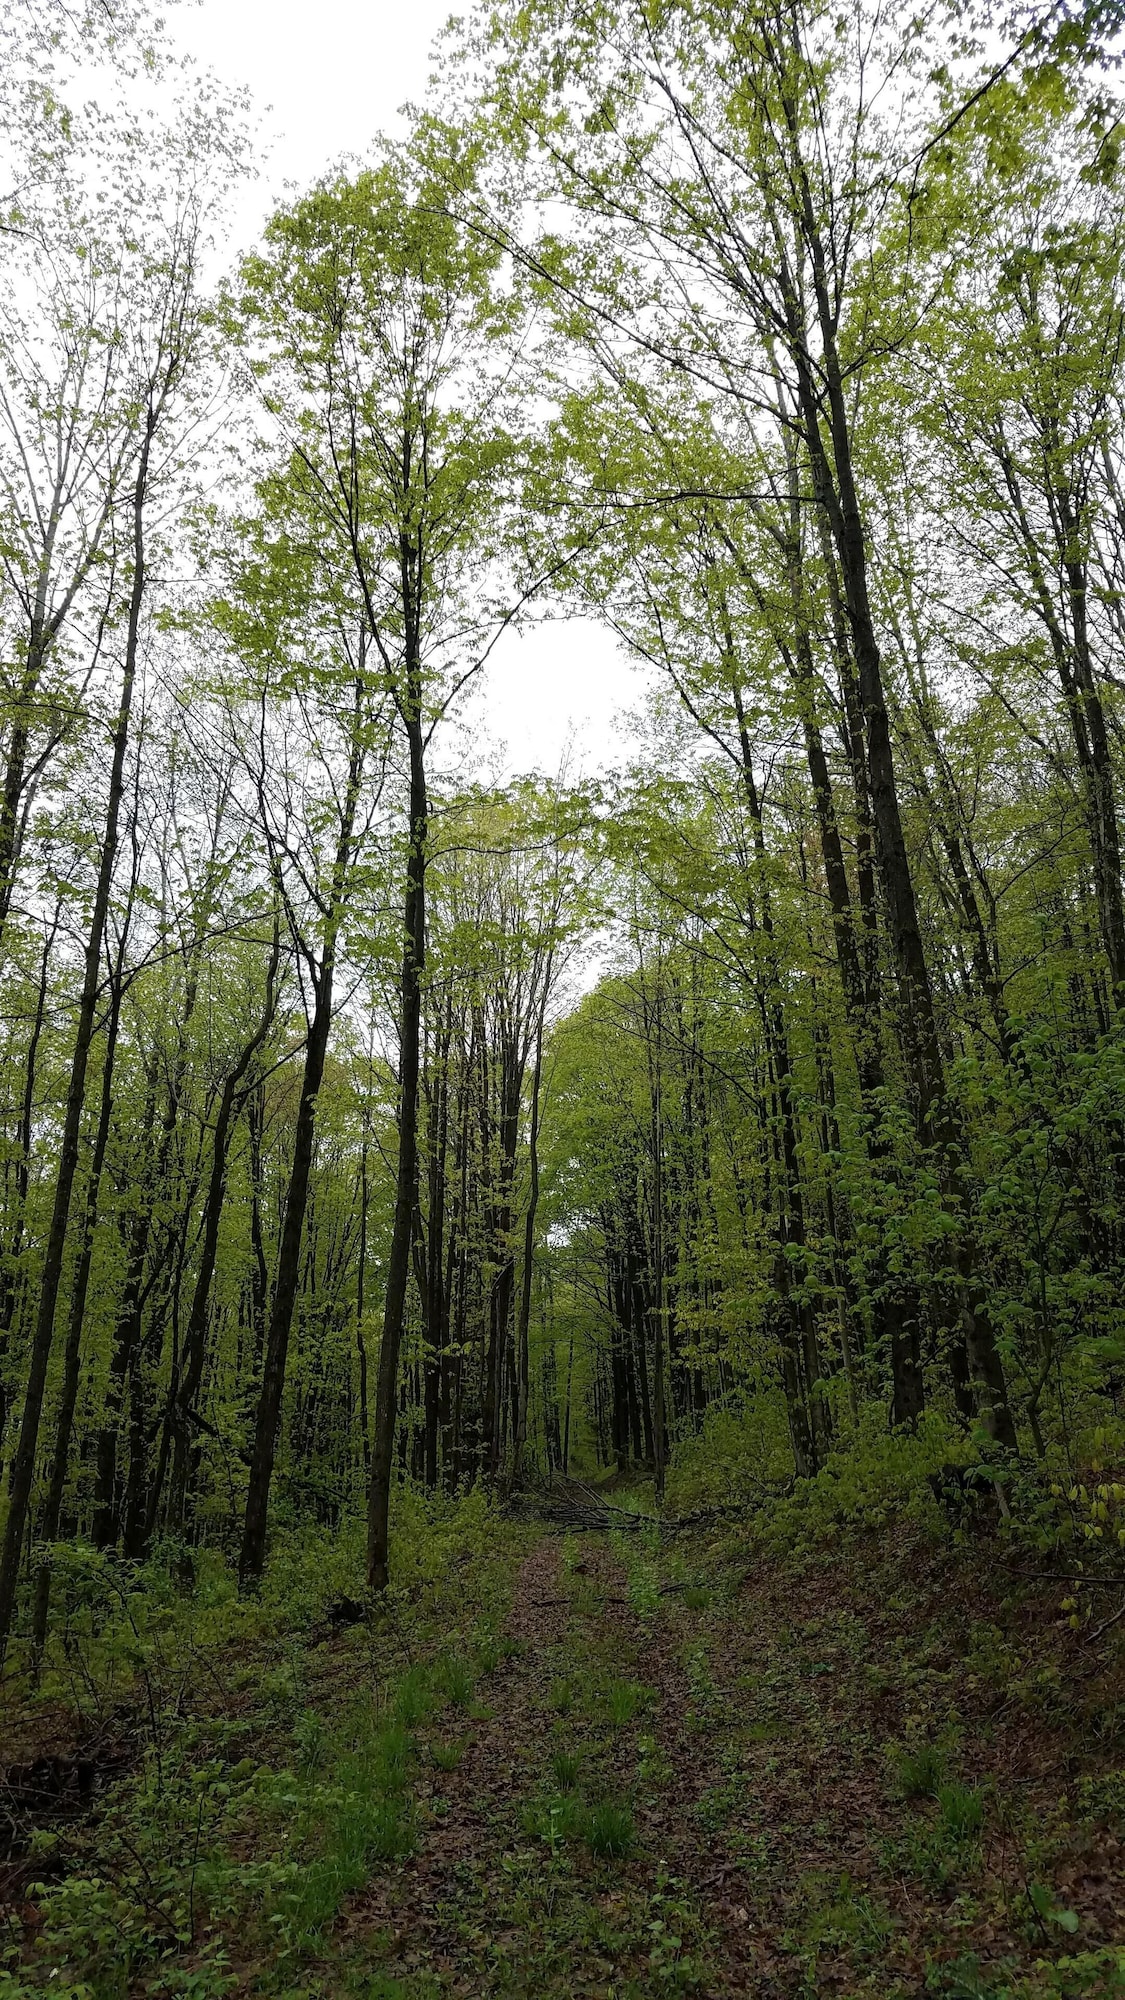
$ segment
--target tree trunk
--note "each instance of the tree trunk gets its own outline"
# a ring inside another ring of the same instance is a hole
[[[240,1085],[254,1059],[267,1038],[276,1013],[276,986],[280,957],[280,934],[276,920],[262,1012],[254,1029],[225,1078],[213,1132],[211,1168],[204,1210],[200,1257],[180,1360],[177,1382],[174,1375],[168,1398],[168,1421],[172,1436],[172,1481],[168,1517],[169,1527],[175,1532],[182,1528],[186,1503],[193,1417],[203,1374],[211,1287],[217,1258],[220,1223],[225,1199],[230,1136],[240,1107]]]
[[[800,416],[818,501],[827,514],[840,567],[862,708],[878,867],[901,996],[904,1045],[913,1084],[915,1116],[923,1142],[936,1148],[943,1191],[958,1220],[957,1254],[960,1317],[982,1422],[991,1436],[1006,1448],[1015,1448],[1016,1438],[1001,1360],[978,1267],[963,1139],[948,1100],[941,1049],[900,810],[880,655],[870,603],[864,528],[852,461],[850,427],[824,251],[800,145],[797,111],[786,84],[783,91],[802,239],[811,264],[831,446],[831,465],[821,427],[820,404],[797,290],[788,267],[781,272],[789,348],[798,375]]]
[[[57,1539],[69,1464],[69,1455],[80,1377],[81,1344],[95,1235],[102,1173],[111,1123],[113,1103],[113,1083],[122,993],[121,967],[119,963],[112,984],[98,1122],[93,1145],[83,1227],[73,1281],[63,1374],[50,1481],[39,1537],[48,1545]],[[38,1661],[46,1641],[51,1585],[51,1565],[47,1560],[40,1564],[36,1579],[33,1625],[33,1655]]]
[[[0,1569],[0,1665],[4,1657],[13,1614],[23,1535],[30,1507],[36,1454],[78,1154],[89,1054],[94,1032],[102,947],[118,845],[119,821],[139,646],[140,615],[145,584],[144,513],[150,455],[156,420],[151,404],[133,494],[133,567],[120,704],[113,737],[110,780],[104,834],[90,922],[53,1204],[44,1258],[36,1323],[32,1339],[19,1440],[11,1470],[8,1513]]]
[[[261,1576],[265,1560],[269,1503],[283,1399],[290,1335],[300,1276],[301,1248],[315,1143],[315,1122],[331,1027],[336,957],[344,908],[365,753],[363,682],[357,679],[347,780],[323,928],[319,965],[308,959],[314,994],[313,1016],[309,1028],[272,1301],[266,1334],[238,1571],[242,1588],[253,1587]]]
[[[388,1581],[390,1491],[393,1468],[398,1369],[410,1265],[417,1157],[421,990],[425,961],[425,877],[428,831],[428,800],[425,771],[420,666],[413,662],[407,693],[406,723],[410,761],[409,823],[404,921],[404,944],[400,984],[399,1147],[392,1240],[388,1262],[382,1339],[377,1380],[375,1428],[368,1507],[367,1580],[370,1590],[383,1591]]]
[[[6,1383],[6,1361],[18,1301],[22,1292],[21,1265],[30,1173],[31,1142],[38,1052],[46,1011],[50,952],[57,932],[61,909],[57,905],[50,929],[45,936],[36,1001],[36,1008],[25,1067],[23,1097],[19,1127],[19,1148],[16,1172],[16,1203],[11,1239],[5,1251],[0,1279],[2,1290],[0,1301],[0,1454],[6,1437],[8,1410]]]

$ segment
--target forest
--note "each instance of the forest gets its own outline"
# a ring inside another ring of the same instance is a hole
[[[184,58],[145,0],[9,0],[0,43],[0,1998],[639,2000],[674,1992],[780,2000],[1100,2000],[1125,1993],[1125,570],[1125,142],[1116,0],[923,6],[887,0],[483,0],[439,38],[430,87],[399,136],[287,193],[250,249],[231,249],[232,212],[259,169],[253,99]],[[596,771],[571,757],[503,779],[478,707],[494,656],[520,633],[531,704],[539,627],[584,635],[594,622],[636,666],[637,709]]]

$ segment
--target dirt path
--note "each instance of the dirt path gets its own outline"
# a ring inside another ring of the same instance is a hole
[[[542,1540],[524,1562],[515,1582],[507,1658],[479,1685],[479,1703],[460,1714],[445,1712],[429,1751],[444,1761],[463,1740],[465,1753],[453,1771],[430,1765],[418,1794],[423,1824],[415,1854],[400,1869],[376,1878],[345,1914],[338,1941],[352,1977],[360,1966],[378,1967],[387,1995],[527,1996],[527,2000],[633,2000],[667,1992],[745,1993],[748,1965],[746,1916],[729,1889],[733,1865],[691,1808],[705,1781],[708,1762],[691,1738],[692,1691],[670,1617],[642,1618],[629,1606],[623,1565],[603,1536]],[[624,1851],[598,1852],[599,1840]]]
[[[512,1651],[481,1685],[479,1703],[446,1719],[430,1748],[453,1755],[463,1741],[464,1753],[455,1768],[444,1770],[431,1761],[417,1789],[423,1825],[416,1851],[400,1870],[374,1879],[367,1891],[350,1905],[343,1934],[361,1954],[373,1946],[386,1973],[403,1979],[423,1970],[443,1993],[470,1994],[480,1990],[471,1976],[478,1955],[469,1938],[474,1910],[494,1901],[502,1883],[502,1865],[519,1834],[517,1806],[538,1779],[543,1750],[543,1722],[551,1653],[565,1641],[568,1612],[562,1603],[547,1607],[543,1601],[559,1596],[558,1545],[545,1540],[524,1561],[516,1581],[508,1635]]]
[[[430,1726],[417,1851],[401,1868],[378,1877],[344,1914],[336,1941],[345,1992],[373,2000],[435,2000],[441,1995],[519,2000],[637,2000],[672,1993],[796,2000],[858,1995],[904,2000],[940,1993],[962,2000],[1093,2000],[1125,1990],[1104,1973],[1108,1945],[1125,1935],[1120,1839],[1089,1804],[1063,1824],[1059,1743],[988,1692],[984,1643],[994,1647],[993,1673],[1011,1676],[1016,1655],[989,1625],[982,1639],[936,1576],[930,1617],[909,1634],[874,1580],[759,1578],[719,1593],[693,1583],[690,1551],[670,1560],[638,1535],[543,1537],[516,1576],[506,1658],[477,1685],[474,1702]],[[892,1779],[892,1744],[936,1743],[947,1785],[911,1799]],[[1070,1953],[1079,1973],[1056,1967]]]

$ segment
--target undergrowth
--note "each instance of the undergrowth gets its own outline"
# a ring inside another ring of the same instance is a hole
[[[267,1964],[271,1990],[282,1990],[305,1955],[318,1949],[344,1901],[380,1867],[400,1861],[414,1846],[418,1821],[415,1786],[427,1730],[445,1715],[464,1715],[479,1678],[497,1664],[518,1533],[477,1495],[451,1504],[403,1492],[396,1520],[395,1585],[369,1617],[337,1627],[331,1607],[358,1598],[362,1575],[361,1527],[286,1537],[276,1548],[259,1597],[239,1599],[231,1575],[212,1560],[200,1565],[190,1597],[179,1596],[155,1559],[133,1572],[90,1553],[68,1568],[42,1689],[23,1709],[22,1728],[68,1699],[76,1728],[126,1702],[140,1741],[136,1764],[84,1822],[37,1830],[31,1838],[28,1924],[7,1942],[0,1968],[2,2000],[49,1991],[68,2000],[125,2000],[126,1995],[213,2000]]]

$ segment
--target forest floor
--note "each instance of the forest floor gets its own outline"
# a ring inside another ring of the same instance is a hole
[[[417,1852],[400,1870],[379,1877],[349,1905],[334,1940],[341,1971],[379,1966],[387,1994],[613,1999],[681,1991],[720,1996],[977,1995],[1118,1992],[1115,1946],[1125,1941],[1125,1777],[1103,1753],[1114,1695],[1095,1659],[1083,1662],[1084,1684],[1064,1690],[1055,1650],[1031,1618],[1017,1635],[995,1622],[995,1579],[974,1590],[963,1562],[934,1558],[928,1573],[823,1566],[801,1580],[765,1569],[709,1587],[683,1580],[708,1571],[708,1550],[677,1549],[674,1577],[654,1544],[588,1535],[538,1543],[517,1575],[510,1629],[518,1648],[490,1680],[487,1701],[466,1734],[442,1732],[441,1742],[465,1747],[455,1772],[435,1776]],[[614,1815],[627,1855],[590,1853],[614,1833]]]
[[[263,1719],[262,1674],[228,1672],[223,1720],[195,1726],[180,1750],[189,1804],[210,1772],[196,1823],[189,1906],[127,1964],[105,1947],[83,1962],[65,1900],[43,1926],[25,1886],[19,1972],[0,1973],[0,1994],[50,1987],[73,1996],[259,1994],[342,1999],[634,2000],[671,1993],[795,2000],[871,1994],[881,2000],[1073,2000],[1125,1993],[1125,1665],[1115,1631],[1093,1648],[1058,1619],[1058,1588],[1014,1582],[994,1541],[961,1545],[881,1536],[798,1566],[748,1556],[737,1529],[662,1541],[655,1530],[562,1534],[516,1528],[493,1580],[491,1640],[451,1647],[438,1619],[407,1646],[408,1663],[357,1775],[354,1726],[333,1738],[341,1714],[353,1715],[375,1657],[367,1628],[318,1632],[297,1722]],[[147,1901],[170,1909],[171,1888],[149,1855]],[[363,1832],[351,1839],[339,1801],[365,1798]],[[296,1732],[283,1781],[261,1779]],[[194,1808],[183,1807],[165,1839],[183,1845]],[[86,1981],[60,1985],[57,1973],[82,1963]],[[302,1870],[291,1834],[320,1859]],[[159,1795],[176,1792],[166,1750]],[[86,1855],[87,1880],[99,1853],[96,1828]],[[131,1821],[125,1848],[135,1854],[142,1836]]]

